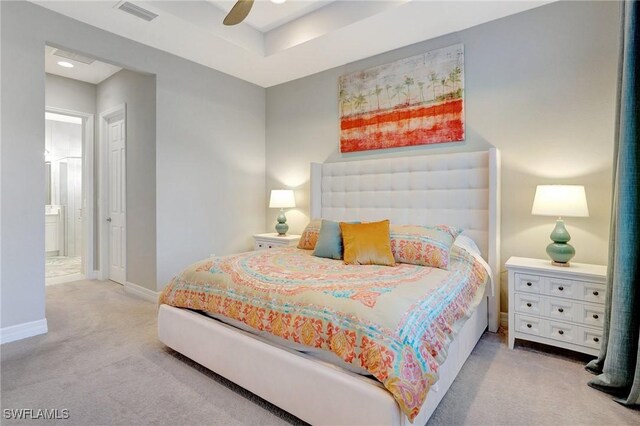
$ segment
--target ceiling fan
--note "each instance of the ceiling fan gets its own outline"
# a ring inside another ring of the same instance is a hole
[[[231,26],[236,25],[242,22],[248,15],[253,5],[254,0],[238,0],[224,19],[223,22],[224,25]],[[285,2],[287,0],[271,0],[273,3],[280,4]]]
[[[224,19],[222,24],[229,26],[236,25],[242,22],[248,15],[253,5],[254,0],[238,0]]]

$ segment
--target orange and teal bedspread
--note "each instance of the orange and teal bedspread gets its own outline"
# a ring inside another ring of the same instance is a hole
[[[454,336],[454,324],[469,316],[481,300],[488,277],[486,269],[465,250],[454,246],[451,252],[451,264],[449,270],[400,263],[394,267],[368,265],[344,265],[342,261],[311,256],[310,251],[291,247],[251,252],[200,261],[188,267],[167,285],[160,297],[160,304],[208,312],[239,321],[260,332],[267,332],[293,342],[333,352],[346,362],[365,369],[385,386],[411,421],[418,413],[430,388],[438,380],[438,367],[444,362],[448,346]]]

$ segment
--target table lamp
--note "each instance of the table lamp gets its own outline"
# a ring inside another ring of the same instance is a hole
[[[280,213],[277,219],[277,223],[275,228],[278,233],[278,236],[285,236],[289,228],[289,227],[286,223],[286,217],[284,213],[284,208],[295,208],[295,199],[293,190],[271,190],[269,208],[280,208]]]
[[[550,237],[553,242],[547,246],[546,251],[555,266],[569,266],[569,261],[575,256],[575,248],[567,243],[571,238],[566,228],[562,217],[588,217],[589,215],[584,186],[580,185],[538,185],[536,191],[531,213],[534,215],[553,216],[558,216],[555,227],[551,233]]]

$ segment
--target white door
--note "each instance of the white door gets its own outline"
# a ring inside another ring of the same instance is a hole
[[[109,240],[109,279],[124,285],[126,279],[126,222],[125,213],[126,209],[125,178],[126,165],[125,160],[125,151],[126,141],[125,122],[123,118],[108,121],[108,176],[109,180],[108,215],[107,219]]]

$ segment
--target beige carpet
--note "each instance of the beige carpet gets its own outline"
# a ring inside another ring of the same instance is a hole
[[[70,418],[52,423],[85,425],[89,424],[256,425],[296,424],[302,422],[170,350],[157,341],[155,327],[156,305],[125,294],[121,286],[108,282],[81,281],[47,287],[47,316],[50,333],[1,346],[1,409],[69,409]],[[428,425],[516,425],[557,425],[580,424],[607,425],[640,424],[640,412],[619,406],[607,396],[586,386],[589,375],[583,368],[583,359],[538,352],[534,349],[521,347],[514,351],[508,350],[501,335],[485,334],[430,421]],[[1,424],[25,424],[2,418]],[[32,424],[50,424],[41,420],[32,420]]]

